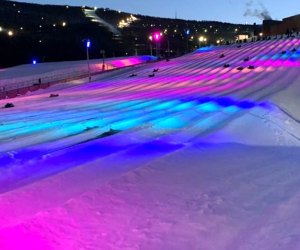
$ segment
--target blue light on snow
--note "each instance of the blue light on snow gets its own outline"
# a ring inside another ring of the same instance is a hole
[[[187,124],[179,117],[178,116],[174,117],[171,117],[164,119],[160,121],[155,122],[154,127],[158,128],[167,129],[178,129],[183,127]]]
[[[197,49],[195,53],[199,53],[208,52],[213,50],[213,46],[208,46],[210,47],[202,47],[198,49]]]
[[[212,102],[207,102],[209,103],[204,103],[198,106],[197,109],[201,111],[202,112],[208,113],[211,112],[217,112],[220,108],[216,103]]]

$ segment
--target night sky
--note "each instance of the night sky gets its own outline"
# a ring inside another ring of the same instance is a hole
[[[283,18],[293,15],[300,14],[300,7],[299,0],[264,0],[262,1],[252,0],[171,0],[92,0],[19,0],[19,2],[27,2],[47,4],[85,5],[95,7],[105,7],[137,14],[142,14],[163,17],[169,17],[174,18],[177,14],[177,18],[193,20],[212,20],[236,23],[247,23],[251,24],[255,22],[260,24],[263,17],[281,20]]]

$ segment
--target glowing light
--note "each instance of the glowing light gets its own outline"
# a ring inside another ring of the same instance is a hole
[[[3,30],[3,29],[0,25],[0,32],[4,31]]]
[[[33,65],[36,65],[37,63],[36,59],[35,61],[34,59],[32,62]]]
[[[154,40],[157,42],[161,40],[162,34],[161,32],[157,32],[153,34]]]
[[[90,48],[91,44],[91,41],[89,40],[87,40],[86,45],[87,48]]]
[[[11,31],[8,31],[7,35],[8,33],[8,36],[12,37],[14,35],[13,31],[9,30]]]
[[[64,27],[67,25],[66,22],[63,22],[62,25]]]
[[[207,38],[203,36],[200,36],[199,38],[199,42],[206,42],[207,40]]]
[[[119,23],[118,26],[120,28],[129,27],[131,23],[132,23],[138,20],[138,18],[137,18],[131,14],[129,18],[128,16],[125,21],[123,18]]]

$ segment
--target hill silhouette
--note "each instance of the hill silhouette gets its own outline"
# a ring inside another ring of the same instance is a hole
[[[191,51],[200,46],[198,38],[202,34],[208,37],[207,43],[216,43],[217,39],[222,42],[233,41],[237,33],[251,33],[253,27],[249,25],[242,25],[208,21],[193,21],[134,15],[135,21],[124,27],[118,27],[121,21],[127,20],[132,14],[108,9],[100,8],[96,10],[92,8],[81,6],[77,7],[69,6],[43,5],[17,2],[4,0],[0,2],[0,51],[1,55],[0,62],[0,67],[5,67],[29,63],[35,58],[39,62],[46,62],[84,59],[86,55],[84,40],[88,38],[93,42],[90,52],[91,59],[100,57],[100,50],[104,50],[107,57],[143,54],[150,54],[149,34],[158,30],[164,32],[164,38],[161,43],[161,54],[165,56],[169,46],[169,55],[179,55]],[[118,35],[107,26],[95,21],[86,14],[88,11],[93,12],[98,18],[118,31]],[[153,44],[153,53],[155,53],[155,44]]]

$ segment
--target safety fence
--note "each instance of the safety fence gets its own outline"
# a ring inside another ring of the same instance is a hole
[[[87,70],[77,71],[71,73],[57,74],[49,76],[42,77],[38,76],[34,79],[27,80],[13,83],[8,85],[0,86],[0,99],[13,98],[19,96],[27,94],[25,93],[36,91],[40,89],[45,89],[51,86],[56,84],[69,82],[81,79],[88,78],[89,76],[93,76],[101,74],[106,72],[110,72],[115,70],[127,68],[137,66],[133,65],[121,67],[115,67],[107,63],[104,68],[99,70],[93,69],[89,74]],[[152,61],[146,61],[148,62],[137,64],[139,65],[151,62]]]

